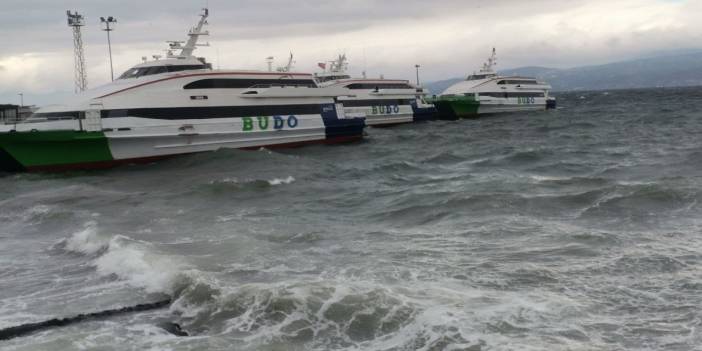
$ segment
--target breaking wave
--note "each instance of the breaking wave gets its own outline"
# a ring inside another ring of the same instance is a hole
[[[59,249],[69,253],[85,255],[91,257],[90,265],[94,267],[97,273],[102,276],[120,279],[135,288],[140,288],[149,293],[159,293],[171,295],[187,266],[183,263],[166,255],[155,252],[149,243],[135,240],[123,235],[108,236],[101,233],[97,222],[92,221],[85,224],[83,229],[53,245],[52,249]]]

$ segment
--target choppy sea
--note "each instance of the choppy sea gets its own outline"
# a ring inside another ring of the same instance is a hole
[[[443,121],[369,130],[366,141],[340,146],[316,146],[280,151],[226,151],[176,158],[148,165],[127,166],[108,171],[59,174],[11,174],[0,177],[0,328],[155,301],[171,295],[173,302],[168,308],[87,321],[0,342],[3,350],[503,350],[702,350],[702,88],[558,93],[559,108],[554,111],[497,115],[473,120]],[[190,336],[178,337],[161,328],[162,323],[178,323]]]

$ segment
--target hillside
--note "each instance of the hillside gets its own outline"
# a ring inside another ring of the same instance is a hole
[[[691,86],[702,85],[702,52],[670,56],[665,56],[627,61],[601,65],[577,67],[566,69],[557,69],[541,67],[524,67],[499,71],[504,75],[516,75],[533,76],[550,83],[555,91],[589,90],[624,89],[636,88],[659,87]],[[448,87],[465,78],[452,79],[428,83],[427,88],[435,94],[440,93]]]

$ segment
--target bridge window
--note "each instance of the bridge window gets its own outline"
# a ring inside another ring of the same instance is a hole
[[[175,72],[189,70],[195,70],[204,69],[207,67],[204,65],[165,65],[163,66],[154,66],[148,67],[132,68],[123,73],[118,79],[126,79],[133,78],[169,72]]]

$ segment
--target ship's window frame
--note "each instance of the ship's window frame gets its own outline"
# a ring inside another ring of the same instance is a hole
[[[546,97],[544,92],[478,92],[479,96],[483,97],[506,98],[524,98],[529,97],[542,98]]]
[[[343,103],[344,107],[361,107],[376,106],[380,106],[411,105],[411,99],[387,99],[365,100],[354,100],[350,99],[348,100],[340,99],[338,102]]]
[[[360,90],[393,89],[416,89],[407,83],[351,83],[344,87],[353,90]]]
[[[501,80],[496,84],[501,85],[507,84],[518,85],[538,85],[539,83],[535,80],[514,80],[504,79],[506,80]]]
[[[269,87],[298,87],[317,88],[317,86],[313,79],[252,79],[230,78],[207,78],[205,79],[201,79],[190,82],[183,86],[183,89],[187,90],[198,89],[248,89],[254,87],[262,88]]]

